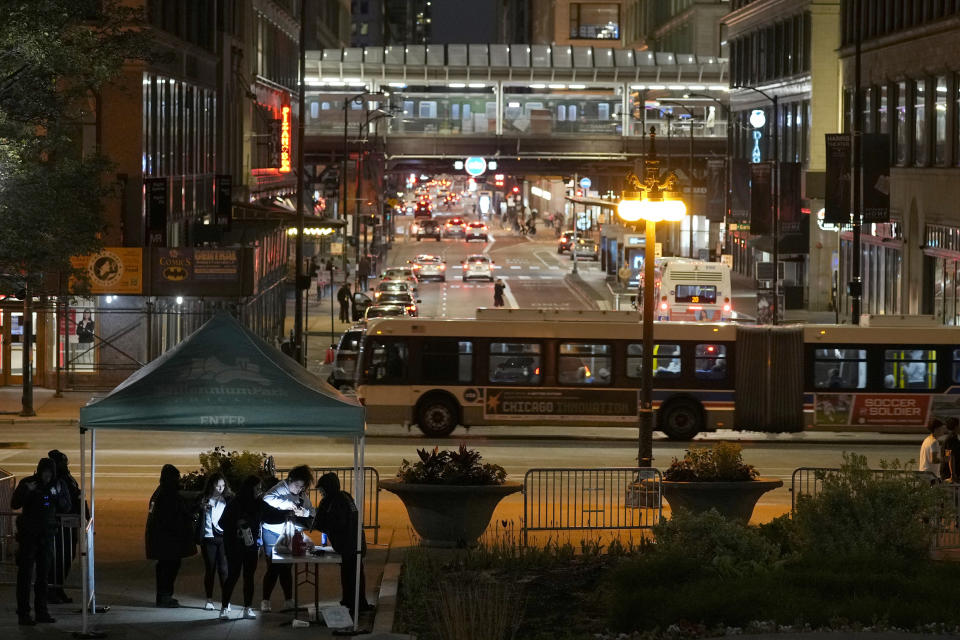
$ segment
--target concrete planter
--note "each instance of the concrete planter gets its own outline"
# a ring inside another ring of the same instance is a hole
[[[749,481],[710,482],[683,482],[662,480],[662,493],[672,509],[682,508],[695,513],[705,512],[713,508],[727,518],[739,520],[745,524],[749,522],[756,504],[763,494],[784,485],[780,479],[760,478]]]
[[[391,480],[381,480],[379,484],[381,488],[397,495],[404,504],[413,527],[421,537],[424,545],[436,547],[456,547],[473,546],[489,524],[497,504],[506,496],[523,490],[521,483],[509,482],[499,485],[481,485],[463,486],[414,484]]]

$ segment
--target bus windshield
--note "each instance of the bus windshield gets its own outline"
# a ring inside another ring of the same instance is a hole
[[[675,301],[681,303],[701,303],[712,304],[716,303],[717,297],[717,287],[712,285],[678,285],[676,287]]]

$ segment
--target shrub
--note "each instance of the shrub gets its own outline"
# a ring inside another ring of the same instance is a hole
[[[693,513],[683,510],[676,510],[670,519],[664,520],[653,527],[656,542],[653,553],[672,558],[684,557],[692,560],[701,567],[711,572],[726,576],[735,576],[751,574],[767,570],[777,565],[780,557],[780,548],[759,533],[758,529],[723,517],[715,509],[702,513]]]
[[[720,442],[710,447],[699,447],[688,449],[682,461],[674,458],[670,466],[663,474],[664,481],[746,481],[755,479],[759,474],[754,467],[743,462],[740,445],[728,442]]]
[[[953,517],[940,511],[942,496],[939,490],[930,486],[921,478],[903,468],[898,461],[880,464],[887,472],[879,475],[868,468],[865,456],[844,454],[840,471],[822,475],[822,488],[815,496],[801,495],[798,499],[794,518],[798,543],[801,553],[811,558],[842,559],[846,561],[868,558],[922,558],[926,556],[940,517]]]
[[[213,449],[199,454],[200,469],[181,476],[181,489],[196,491],[202,490],[207,476],[218,472],[223,474],[229,488],[238,489],[245,478],[250,475],[256,475],[263,478],[270,474],[265,470],[269,459],[266,453],[251,452],[247,450],[239,451],[228,451],[222,446],[218,446]]]
[[[506,472],[502,466],[488,463],[481,463],[482,457],[476,450],[470,450],[462,443],[457,451],[440,451],[437,446],[430,452],[424,449],[417,449],[419,459],[413,463],[403,459],[396,478],[404,482],[415,484],[476,485],[494,485],[503,484],[506,479]]]

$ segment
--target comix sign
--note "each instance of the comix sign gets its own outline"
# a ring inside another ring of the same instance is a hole
[[[282,109],[280,140],[280,164],[279,171],[282,173],[287,173],[291,171],[291,109],[289,105],[284,105]]]

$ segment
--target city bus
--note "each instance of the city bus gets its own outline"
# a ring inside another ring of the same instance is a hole
[[[657,322],[653,355],[653,401],[657,429],[673,440],[689,440],[701,432],[721,429],[778,432],[818,430],[921,432],[932,417],[960,416],[960,327],[911,328],[907,344],[902,328],[819,325],[774,328],[715,323]],[[473,320],[377,319],[369,323],[362,345],[356,390],[371,423],[415,425],[427,436],[448,436],[459,425],[469,427],[478,425],[631,426],[638,422],[643,355],[642,334],[636,311],[550,311],[515,309],[479,309]]]
[[[656,313],[658,319],[673,321],[728,321],[732,316],[732,290],[729,265],[718,262],[708,262],[684,258],[668,257],[658,261],[657,267],[659,288],[658,293],[659,301]]]

